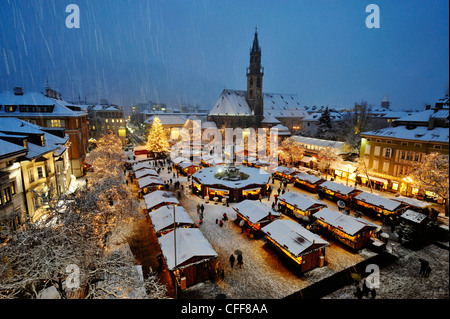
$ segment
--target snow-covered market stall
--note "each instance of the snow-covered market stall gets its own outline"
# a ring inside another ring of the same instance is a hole
[[[203,234],[198,228],[178,228],[157,239],[158,240],[167,266],[172,275],[177,279],[182,289],[202,281],[209,279],[213,279],[216,273],[217,263],[217,254]]]
[[[323,182],[326,181],[320,177],[314,175],[303,173],[298,173],[294,175],[294,186],[315,193],[317,193],[319,185]]]
[[[146,176],[144,177],[137,180],[137,181],[139,189],[142,190],[143,195],[153,191],[160,190],[162,189],[164,185],[164,181],[159,177],[153,176]]]
[[[356,250],[366,247],[367,245],[371,243],[370,238],[374,237],[376,232],[381,228],[379,226],[362,218],[356,218],[328,208],[325,208],[314,214],[316,221],[316,228],[326,237],[330,236],[335,238],[344,244]]]
[[[245,199],[259,199],[259,196],[266,196],[268,188],[268,182],[271,175],[265,170],[246,166],[218,165],[201,169],[195,172],[192,176],[192,186],[193,194],[204,197],[207,200],[218,200],[226,199],[232,202],[239,202]]]
[[[175,196],[172,192],[158,190],[145,195],[144,196],[144,200],[146,207],[147,211],[150,212],[162,206],[167,205],[178,205],[179,203],[178,199]]]
[[[152,223],[157,236],[162,236],[167,233],[174,229],[174,225],[178,228],[186,228],[195,227],[195,223],[186,211],[183,206],[167,205],[159,208],[149,213],[149,216]]]
[[[244,224],[240,227],[247,229],[255,235],[259,235],[261,227],[263,227],[272,221],[280,216],[280,214],[268,206],[264,203],[257,201],[249,200],[245,200],[232,207],[236,211],[237,217],[237,221],[235,221],[239,223],[244,220]]]
[[[139,170],[134,173],[136,179],[139,179],[148,176],[152,176],[156,177],[159,176],[155,169],[145,168]]]
[[[293,167],[290,167],[278,166],[275,171],[274,174],[274,178],[277,178],[281,180],[286,180],[289,182],[294,182],[295,177],[293,176],[300,171]]]
[[[426,227],[429,221],[429,218],[423,214],[410,209],[408,209],[400,216],[400,223],[399,228],[403,234],[402,241],[410,241],[417,242],[422,239],[426,238]]]
[[[362,192],[362,191],[355,188],[351,187],[332,181],[325,181],[319,185],[319,195],[327,198],[333,201],[343,200],[347,205],[350,204],[355,196]]]
[[[316,267],[323,267],[325,264],[325,248],[330,244],[317,235],[309,231],[294,221],[285,219],[279,219],[262,228],[262,231],[267,235],[267,244],[278,253],[292,265],[293,265],[298,272],[302,273]]]
[[[302,221],[310,221],[310,216],[316,212],[326,207],[326,204],[318,200],[312,198],[304,194],[293,192],[287,192],[278,197],[278,201],[281,205],[281,212],[285,214],[290,215]]]
[[[369,214],[374,214],[380,217],[389,217],[392,221],[395,217],[403,212],[406,206],[403,202],[395,201],[391,199],[378,195],[371,193],[366,192],[362,192],[354,197],[354,201],[355,209],[363,212]]]

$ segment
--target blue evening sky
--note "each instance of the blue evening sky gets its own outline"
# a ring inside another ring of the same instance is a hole
[[[369,0],[312,1],[212,0],[167,0],[157,1],[127,0],[0,0],[0,90],[12,90],[14,86],[23,86],[25,90],[43,91],[46,80],[68,100],[86,96],[89,102],[97,102],[102,98],[124,106],[149,100],[172,104],[197,104],[207,109],[211,108],[224,88],[246,90],[245,72],[249,62],[249,52],[257,25],[262,54],[264,73],[263,92],[298,94],[304,105],[352,106],[356,101],[364,100],[377,107],[386,95],[394,109],[422,109],[425,103],[433,103],[449,92],[449,5],[447,0]],[[368,14],[364,9],[372,2],[380,7],[380,29],[368,29],[364,23]],[[80,7],[80,29],[66,29],[66,6],[73,3]]]

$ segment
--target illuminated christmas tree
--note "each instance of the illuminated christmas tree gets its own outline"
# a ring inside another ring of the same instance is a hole
[[[163,129],[162,125],[158,117],[155,116],[149,133],[147,142],[146,147],[148,151],[154,153],[157,157],[168,150],[169,146],[167,139],[166,134]]]

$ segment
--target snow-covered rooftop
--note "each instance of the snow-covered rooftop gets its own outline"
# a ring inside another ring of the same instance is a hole
[[[162,185],[164,184],[163,180],[159,177],[153,176],[146,176],[139,179],[138,180],[138,185],[140,189],[153,185]]]
[[[184,267],[189,266],[190,260],[196,257],[200,257],[204,259],[210,259],[218,256],[215,251],[199,229],[197,228],[178,228],[176,231],[176,265],[175,262],[175,257],[174,230],[158,239],[163,254],[166,260],[166,264],[171,271],[176,267]]]
[[[177,115],[157,114],[159,115],[154,115],[144,121],[144,122],[148,124],[152,124],[155,117],[158,117],[160,121],[163,126],[181,126],[185,124],[187,120],[186,116]]]
[[[285,117],[306,117],[308,114],[304,108],[300,105],[300,101],[297,95],[291,94],[263,93],[264,113],[264,117],[272,117],[276,118]],[[215,105],[210,111],[209,115],[252,115],[252,112],[245,99],[246,91],[236,90],[224,89],[221,94]]]
[[[135,172],[135,177],[138,179],[142,178],[146,176],[158,176],[158,172],[157,174],[156,170],[148,168],[144,168]]]
[[[419,208],[424,208],[430,206],[431,206],[431,204],[427,202],[422,201],[414,198],[407,197],[403,197],[399,196],[401,197],[393,197],[392,200],[404,203],[410,206],[416,207]]]
[[[317,235],[309,231],[296,222],[288,219],[279,219],[262,228],[263,233],[264,232],[281,246],[297,257],[308,252],[308,251],[329,246],[329,243]]]
[[[402,218],[410,221],[416,224],[419,224],[425,221],[427,217],[426,215],[412,210],[408,209],[401,215]]]
[[[297,179],[309,182],[309,183],[314,184],[322,180],[323,179],[314,175],[302,173],[297,173],[293,176]]]
[[[5,118],[0,117],[0,132],[16,135],[22,135],[35,134],[44,136],[44,145],[42,146],[31,143],[32,142],[27,143],[27,147],[28,151],[26,157],[31,159],[47,153],[54,151],[58,149],[58,154],[64,151],[61,147],[68,142],[69,136],[66,134],[64,138],[48,133],[42,130],[42,127],[16,118]]]
[[[133,165],[132,168],[133,171],[136,172],[143,169],[151,169],[154,167],[147,161],[145,162],[141,162]]]
[[[314,138],[306,137],[297,135],[292,137],[298,142],[302,144],[307,145],[322,147],[329,147],[337,149],[343,148],[342,147],[346,144],[343,142],[329,140],[326,140]]]
[[[157,190],[145,195],[144,194],[144,199],[147,209],[151,209],[156,206],[162,204],[179,204],[179,202],[175,196],[172,192]]]
[[[233,208],[234,210],[242,215],[248,219],[251,223],[256,224],[265,218],[270,214],[273,216],[280,216],[280,214],[268,206],[264,203],[257,201],[247,199],[237,204]]]
[[[151,220],[155,230],[157,233],[167,228],[173,228],[174,221],[174,217],[173,213],[174,207],[175,207],[175,222],[178,224],[194,224],[194,222],[186,211],[183,206],[182,206],[163,206],[149,213],[149,216]]]
[[[390,211],[394,211],[404,204],[403,203],[378,195],[366,192],[363,192],[354,197],[357,201],[358,200],[365,202],[369,204],[383,208]]]
[[[278,200],[285,202],[303,211],[305,211],[311,208],[316,207],[324,207],[328,206],[324,203],[318,200],[316,200],[304,194],[289,191],[284,194],[280,195],[278,198]]]
[[[244,166],[237,166],[241,172],[249,176],[247,179],[235,181],[219,179],[214,176],[219,173],[224,171],[225,167],[220,165],[201,169],[196,171],[191,177],[198,179],[201,184],[210,185],[222,185],[229,188],[242,188],[254,184],[260,185],[267,184],[270,177],[270,174],[266,171],[262,169]]]
[[[343,195],[347,195],[356,190],[355,189],[355,188],[348,186],[332,181],[324,181],[320,186],[320,187],[328,189],[332,191],[337,192]]]
[[[20,154],[26,154],[27,150],[26,148],[3,140],[0,137],[0,158],[3,158]]]
[[[332,226],[341,230],[349,235],[353,236],[357,234],[362,231],[369,230],[373,230],[379,227],[377,225],[372,223],[362,218],[356,218],[352,216],[343,214],[337,211],[325,208],[314,214],[314,217]]]
[[[436,127],[430,130],[429,130],[427,126],[418,126],[412,129],[409,129],[405,126],[398,126],[394,127],[389,127],[377,130],[365,132],[361,133],[362,136],[372,136],[389,138],[396,139],[401,139],[418,141],[431,142],[438,142],[449,143],[449,129],[442,127]]]
[[[85,116],[88,114],[83,111],[75,111],[69,107],[80,107],[77,105],[72,105],[66,101],[52,98],[46,96],[40,92],[23,92],[23,95],[17,95],[12,91],[2,91],[0,94],[0,116],[11,117],[19,117],[23,116],[30,117],[74,117]],[[35,106],[48,107],[43,110],[35,109],[31,112],[30,106]],[[6,110],[6,106],[19,106],[13,111]],[[20,106],[24,106],[23,110]]]

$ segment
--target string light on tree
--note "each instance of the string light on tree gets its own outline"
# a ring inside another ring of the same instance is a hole
[[[167,140],[166,134],[163,129],[163,127],[158,117],[155,116],[149,133],[147,142],[146,147],[148,151],[153,153],[157,156],[169,150],[169,144]]]

